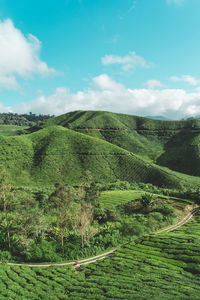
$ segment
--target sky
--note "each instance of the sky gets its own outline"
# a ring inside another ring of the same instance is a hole
[[[200,112],[200,4],[200,0],[52,0],[0,0],[0,112],[6,112],[29,113],[57,115],[76,110],[101,110],[145,116],[164,116],[171,119],[178,119],[199,116]]]

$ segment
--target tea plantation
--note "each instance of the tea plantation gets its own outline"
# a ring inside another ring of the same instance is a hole
[[[200,204],[200,118],[184,121],[164,121],[100,111],[76,111],[56,117],[44,119],[30,128],[13,125],[4,125],[0,127],[0,259],[0,300],[7,299],[120,299],[158,300],[163,299],[200,299],[200,212],[187,223],[173,231],[159,233],[160,229],[173,225],[182,219],[194,208]],[[103,259],[83,265],[77,264],[73,266],[45,266],[46,263],[73,261],[103,253],[114,248],[119,249]],[[33,262],[45,265],[38,267],[24,266]]]
[[[145,236],[134,242],[128,244],[104,260],[74,270],[70,267],[29,268],[29,267],[10,266],[2,265],[0,269],[0,293],[1,299],[34,299],[199,299],[200,287],[200,260],[199,256],[200,248],[200,239],[199,235],[200,225],[200,216],[198,215],[189,223],[173,232],[157,235]]]

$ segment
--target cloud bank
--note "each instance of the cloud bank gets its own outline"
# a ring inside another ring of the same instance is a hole
[[[143,57],[136,55],[136,53],[134,52],[130,52],[129,54],[125,56],[109,55],[105,55],[105,56],[101,58],[101,61],[104,66],[116,65],[120,65],[123,71],[128,71],[132,69],[135,69],[136,67],[149,68],[152,64],[147,62]]]
[[[189,93],[182,89],[158,89],[154,88],[138,89],[130,89],[115,81],[106,74],[102,74],[92,79],[90,87],[84,91],[79,91],[76,93],[71,93],[67,88],[63,87],[57,88],[53,94],[48,96],[42,95],[38,97],[35,101],[20,104],[19,106],[10,108],[0,105],[0,111],[11,111],[21,113],[26,113],[30,111],[37,113],[49,114],[53,114],[57,115],[76,110],[104,110],[139,115],[143,116],[148,115],[161,115],[175,119],[179,119],[184,117],[200,115],[200,89],[196,89],[192,92]]]
[[[196,86],[200,84],[200,80],[190,75],[183,75],[179,77],[175,76],[172,76],[170,79],[175,82],[183,82],[187,83],[192,86]]]
[[[9,18],[5,20],[0,22],[0,90],[5,89],[17,89],[18,85],[16,77],[19,76],[25,78],[30,77],[34,74],[39,74],[45,76],[55,73],[55,71],[53,68],[49,68],[45,62],[41,61],[39,56],[41,47],[41,42],[34,36],[30,34],[26,37],[22,34],[20,30],[15,27],[13,23]]]
[[[148,88],[150,89],[161,88],[166,86],[162,84],[159,80],[156,80],[152,79],[154,80],[148,80],[147,83]]]

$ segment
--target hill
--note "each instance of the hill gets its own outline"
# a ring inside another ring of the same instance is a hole
[[[176,171],[196,176],[200,176],[200,150],[199,146],[200,126],[200,119],[193,119],[177,121],[167,121],[151,119],[136,116],[100,111],[75,111],[47,120],[44,126],[58,125],[107,141],[140,156],[145,159],[152,161],[160,166],[164,166]]]
[[[183,186],[196,185],[200,183],[200,178],[188,176],[175,172],[169,170],[169,169],[157,166],[146,161],[134,154],[117,146],[100,139],[96,138],[59,126],[50,126],[31,134],[18,136],[0,136],[0,165],[6,169],[10,179],[15,185],[34,185],[53,184],[57,182],[61,182],[67,184],[77,184],[83,181],[86,170],[90,171],[97,182],[112,182],[118,180],[125,180],[131,182],[135,181],[140,182],[148,182],[160,186],[164,186],[172,188],[179,188]]]

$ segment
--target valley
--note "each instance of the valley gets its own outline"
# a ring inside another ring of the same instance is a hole
[[[56,117],[48,118],[29,127],[2,125],[0,140],[0,207],[0,237],[1,241],[0,258],[1,263],[0,299],[61,299],[189,299],[198,299],[200,277],[200,237],[199,232],[200,220],[198,208],[200,200],[200,119],[180,121],[166,121],[100,111],[76,111]]]

